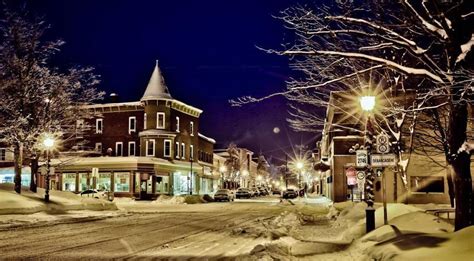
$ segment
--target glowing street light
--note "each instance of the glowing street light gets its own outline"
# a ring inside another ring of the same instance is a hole
[[[366,111],[370,112],[371,111],[374,109],[376,103],[375,96],[364,96],[360,97],[360,104],[363,110]]]
[[[51,166],[50,161],[51,163],[50,155],[50,151],[54,148],[55,144],[55,139],[49,134],[45,134],[45,136],[43,140],[43,145],[46,151],[47,161],[46,177],[45,194],[45,202],[49,202],[49,198],[50,180],[50,172]]]
[[[301,169],[300,170],[304,167],[304,163],[302,162],[297,162],[296,165],[297,169]]]

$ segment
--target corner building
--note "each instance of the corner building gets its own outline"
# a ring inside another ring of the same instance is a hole
[[[217,186],[219,175],[213,168],[213,148],[216,141],[199,133],[199,118],[203,111],[172,98],[157,63],[142,98],[136,102],[112,103],[88,105],[83,108],[91,111],[92,119],[77,119],[78,138],[75,149],[79,151],[87,151],[88,156],[72,157],[68,159],[58,159],[61,163],[57,162],[52,180],[51,187],[55,189],[76,192],[80,192],[90,188],[113,191],[115,196],[137,197],[144,199],[154,198],[161,194],[175,195],[186,194],[200,194],[211,193]],[[44,186],[44,178],[40,175],[38,184]]]

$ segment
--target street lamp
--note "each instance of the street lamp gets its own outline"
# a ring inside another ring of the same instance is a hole
[[[300,194],[301,186],[301,177],[304,166],[304,163],[300,161],[299,160],[296,164],[296,168],[299,170],[298,175],[298,194]]]
[[[367,113],[365,125],[365,147],[367,151],[367,171],[366,182],[367,196],[366,203],[367,201],[366,216],[366,232],[368,233],[375,229],[375,210],[373,207],[374,203],[373,184],[373,176],[371,164],[371,156],[373,135],[373,129],[371,121],[371,115],[376,103],[375,96],[362,96],[360,99],[360,104],[363,110]]]
[[[48,135],[46,135],[43,141],[43,144],[46,150],[47,162],[46,178],[45,193],[45,202],[49,202],[49,198],[50,180],[50,160],[51,162],[50,156],[50,152],[54,146],[55,144],[55,139],[52,137]]]

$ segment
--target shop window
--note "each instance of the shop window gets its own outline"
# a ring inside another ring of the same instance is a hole
[[[165,113],[162,112],[158,112],[157,115],[157,128],[160,129],[164,129],[165,127]]]
[[[411,187],[411,191],[414,192],[437,193],[444,193],[444,177],[436,176],[412,176],[410,177]]]
[[[76,190],[76,174],[70,173],[66,173],[62,175],[62,190],[65,191],[75,192]]]
[[[157,176],[156,179],[156,193],[169,193],[169,177],[167,176]]]
[[[79,173],[79,192],[85,191],[85,190],[89,189],[88,182],[88,174],[86,173]]]
[[[109,173],[99,173],[98,177],[96,181],[96,189],[100,190],[101,191],[111,191],[111,174]]]
[[[130,182],[129,173],[127,172],[118,172],[114,173],[114,192],[129,192],[130,190]]]

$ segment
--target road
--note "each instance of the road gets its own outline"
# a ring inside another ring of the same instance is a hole
[[[217,259],[223,257],[236,257],[247,254],[258,244],[264,242],[265,238],[252,238],[235,236],[231,232],[251,221],[273,218],[285,209],[275,202],[250,202],[241,201],[229,203],[214,203],[189,206],[177,206],[175,213],[172,205],[168,207],[166,212],[159,212],[160,206],[149,205],[151,210],[147,213],[129,213],[124,216],[86,222],[13,229],[5,231],[0,231],[0,247],[1,259],[107,259],[115,258],[126,259],[160,258],[164,259],[169,258],[185,259],[198,257],[204,259]]]

